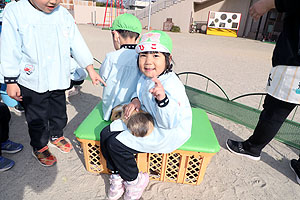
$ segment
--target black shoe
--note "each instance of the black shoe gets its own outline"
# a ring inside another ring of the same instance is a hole
[[[14,105],[14,110],[18,113],[23,113],[25,111],[23,107],[19,104],[18,103],[15,107]]]
[[[300,183],[300,160],[297,161],[296,159],[292,159],[290,163],[290,167],[295,174],[296,175],[296,179],[299,185]]]
[[[243,147],[243,143],[228,139],[226,143],[226,145],[229,151],[237,155],[239,155],[247,157],[253,160],[257,160],[256,161],[260,160],[260,155],[255,154],[247,150]]]

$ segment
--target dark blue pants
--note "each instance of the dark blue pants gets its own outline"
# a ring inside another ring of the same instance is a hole
[[[63,128],[67,125],[66,103],[65,90],[61,90],[49,91],[42,93],[38,93],[23,86],[19,85],[23,99],[22,104],[25,110],[25,114],[28,125],[29,133],[31,140],[30,145],[36,150],[40,149],[47,145],[50,137],[59,137],[63,136]]]
[[[7,141],[9,137],[9,122],[11,118],[11,116],[10,112],[8,108],[4,103],[0,102],[0,156],[2,155],[1,152],[1,143]]]
[[[139,152],[128,147],[123,144],[118,140],[117,141],[116,136],[121,132],[111,132],[110,130],[110,126],[106,126],[101,132],[100,137],[100,145],[102,154],[106,160],[107,162],[107,168],[113,172],[111,173],[119,173],[123,180],[128,181],[132,181],[136,179],[139,171],[137,165],[134,154],[140,153]]]

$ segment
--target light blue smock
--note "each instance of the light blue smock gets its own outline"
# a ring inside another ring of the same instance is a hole
[[[88,76],[88,71],[87,73],[86,69],[80,67],[77,63],[72,57],[71,59],[71,80],[76,81],[80,81],[85,80]]]
[[[1,38],[1,64],[0,73],[5,77],[18,77],[17,82],[27,88],[39,93],[61,89],[65,89],[69,87],[70,83],[71,66],[70,61],[71,54],[80,67],[84,68],[93,63],[93,58],[77,27],[71,14],[63,6],[58,6],[52,13],[48,14],[35,9],[27,0],[21,0],[17,2],[12,2],[7,5],[4,10]]]
[[[116,138],[126,146],[141,152],[154,153],[168,153],[174,151],[186,142],[190,138],[192,123],[192,113],[190,104],[183,85],[177,76],[173,71],[160,76],[159,78],[169,99],[168,105],[164,107],[159,107],[156,102],[155,99],[149,90],[154,87],[154,82],[149,78],[143,75],[140,79],[137,85],[137,96],[142,104],[142,109],[148,112],[153,116],[155,123],[154,131],[148,136],[142,137],[136,137],[131,134],[124,123],[120,120],[113,121],[110,127],[111,131],[119,131],[126,130],[119,134]]]
[[[0,83],[3,84],[4,82],[4,78],[2,74],[0,72]],[[0,65],[1,65],[1,64],[0,63]]]
[[[137,59],[138,55],[134,49],[121,48],[121,49],[107,54],[106,57],[99,70],[99,73],[102,79],[106,82],[107,86],[103,88],[102,103],[103,101],[103,119],[106,121],[110,119],[112,109],[116,106],[130,103],[133,95],[136,91],[137,83],[141,75],[137,65]]]

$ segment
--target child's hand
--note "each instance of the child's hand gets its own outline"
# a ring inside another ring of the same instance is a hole
[[[89,65],[86,69],[87,70],[92,81],[93,85],[98,85],[100,81],[105,87],[106,85],[106,83],[104,81],[96,71],[94,70],[93,65]]]
[[[20,90],[19,86],[15,83],[11,84],[7,84],[7,92],[8,96],[18,101],[22,101],[21,91]]]
[[[137,99],[139,98],[134,98],[131,103],[130,103],[125,107],[124,112],[124,116],[127,120],[129,118],[131,114],[134,110],[139,111],[139,110],[141,106],[141,104],[139,100]]]
[[[155,86],[151,89],[148,91],[159,101],[163,100],[166,96],[165,91],[162,84],[161,83],[157,77],[153,77],[151,80],[155,82]]]

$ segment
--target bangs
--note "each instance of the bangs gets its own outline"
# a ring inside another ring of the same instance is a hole
[[[163,52],[155,51],[145,51],[143,52],[138,53],[141,54],[152,54],[161,53]]]

